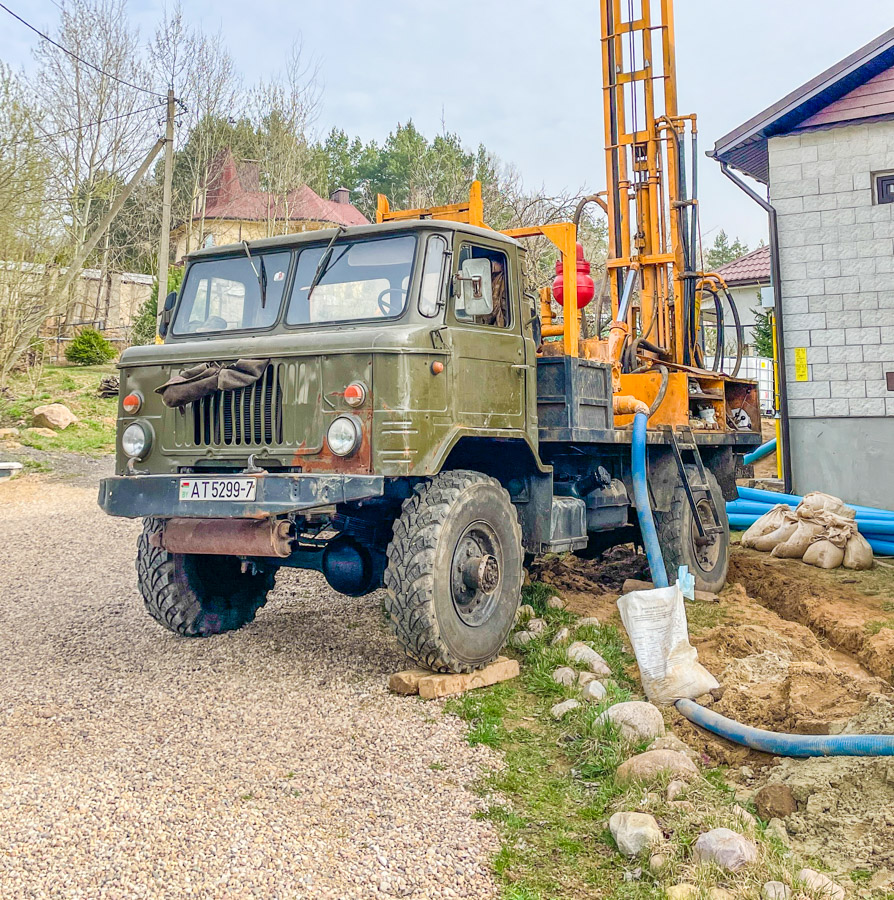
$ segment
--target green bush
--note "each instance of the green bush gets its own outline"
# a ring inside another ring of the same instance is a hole
[[[107,362],[114,358],[117,352],[111,343],[105,339],[99,331],[87,327],[69,342],[65,351],[65,357],[71,363],[82,366],[99,365]]]

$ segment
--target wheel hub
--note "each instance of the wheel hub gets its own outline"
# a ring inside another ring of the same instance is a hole
[[[480,626],[490,618],[497,605],[497,595],[502,579],[502,550],[495,532],[487,523],[480,521],[468,526],[460,537],[456,545],[451,566],[450,588],[455,610],[462,621],[472,627]]]

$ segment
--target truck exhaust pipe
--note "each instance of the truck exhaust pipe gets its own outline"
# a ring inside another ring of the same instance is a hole
[[[263,520],[243,519],[173,518],[166,521],[164,529],[152,535],[151,544],[176,554],[189,554],[287,558],[292,552],[292,543],[289,520],[268,518]]]

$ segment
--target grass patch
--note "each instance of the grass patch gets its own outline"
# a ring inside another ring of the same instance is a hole
[[[712,827],[731,827],[742,832],[741,813],[720,769],[710,771],[685,791],[685,804],[673,805],[665,800],[664,780],[652,785],[623,785],[614,777],[620,763],[645,747],[624,745],[615,727],[599,721],[600,713],[612,703],[636,697],[637,686],[628,675],[633,662],[616,627],[609,625],[575,627],[576,617],[566,611],[549,609],[545,603],[554,590],[536,584],[525,587],[524,598],[548,624],[546,632],[520,650],[522,677],[448,700],[445,708],[468,722],[468,741],[501,751],[505,765],[485,778],[478,788],[491,802],[479,816],[494,823],[503,838],[492,866],[502,885],[502,900],[582,900],[597,897],[613,900],[642,900],[661,896],[667,887],[685,880],[704,888],[720,884],[737,896],[758,897],[762,883],[773,878],[790,882],[798,866],[786,848],[763,836],[763,826],[749,826],[760,849],[760,864],[751,872],[734,876],[691,863],[691,847],[700,833]],[[572,630],[571,640],[585,640],[605,658],[613,672],[606,699],[597,705],[584,703],[557,723],[548,712],[555,703],[578,694],[576,688],[557,684],[551,677],[555,667],[568,664],[564,645],[552,646],[551,640],[562,625]],[[616,850],[608,828],[608,817],[620,810],[645,811],[655,816],[668,839],[657,849],[668,859],[666,868],[656,875],[649,870],[648,854],[636,860],[625,859]],[[716,604],[699,604],[717,618]]]
[[[23,430],[16,439],[19,443],[43,451],[65,451],[100,455],[114,451],[117,410],[117,398],[99,398],[96,392],[102,376],[117,372],[113,364],[80,367],[68,366],[47,366],[37,389],[33,391],[23,375],[12,376],[8,386],[13,400],[0,398],[0,427],[18,427]],[[29,432],[34,407],[55,402],[65,405],[81,420],[50,437]]]
[[[868,621],[865,626],[865,631],[870,635],[876,635],[883,629],[894,629],[894,619],[889,619],[885,620]]]

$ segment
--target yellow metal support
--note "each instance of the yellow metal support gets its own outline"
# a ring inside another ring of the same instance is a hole
[[[469,201],[437,207],[391,211],[387,198],[382,194],[377,194],[376,223],[422,219],[448,220],[462,222],[479,227],[488,228],[484,220],[482,190],[480,181],[476,180],[471,183]]]
[[[779,394],[779,366],[776,322],[774,312],[768,312],[769,318],[771,323],[772,335],[774,386],[774,403],[775,419],[774,417],[776,445],[777,478],[784,481],[783,468],[783,452]]]

